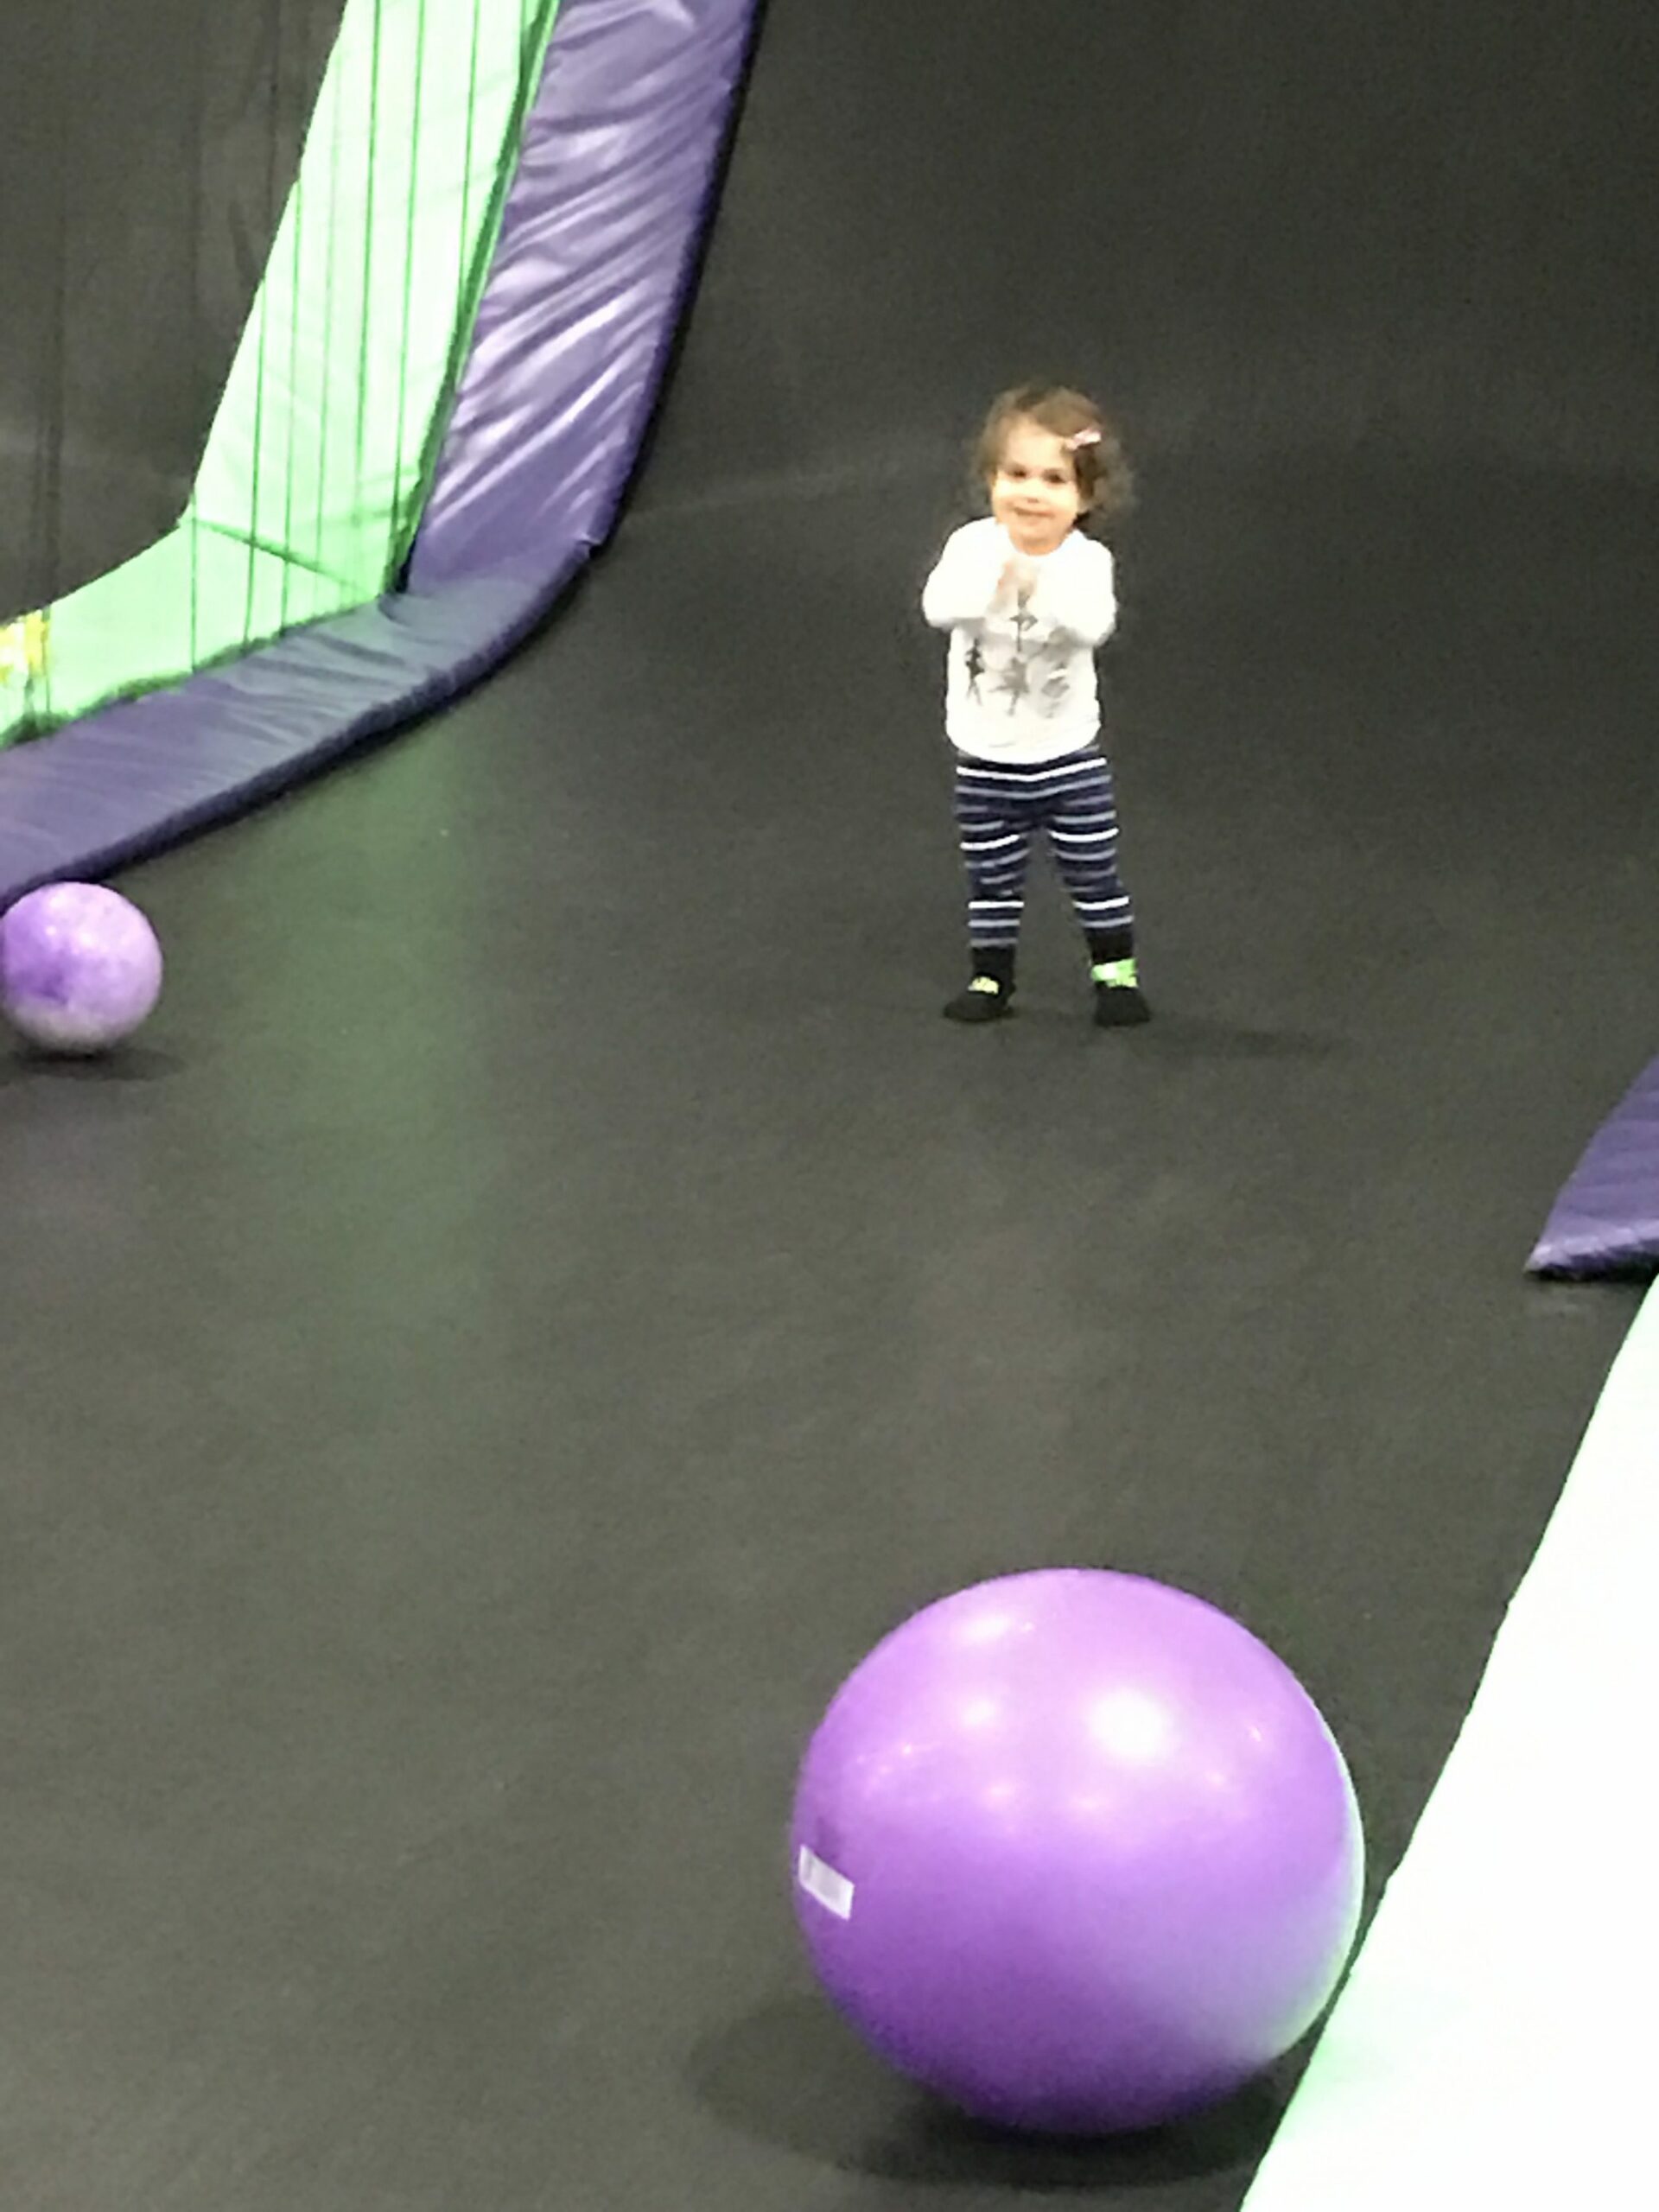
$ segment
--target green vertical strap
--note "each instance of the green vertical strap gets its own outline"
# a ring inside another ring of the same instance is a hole
[[[327,198],[325,207],[324,270],[322,283],[324,327],[331,332],[337,327],[336,255],[340,233],[336,212],[341,203],[342,136],[337,130],[330,133]],[[322,563],[321,529],[325,505],[327,458],[330,447],[330,408],[334,395],[333,381],[325,378],[319,396],[312,503],[307,550],[307,566],[319,569]]]
[[[471,135],[475,113],[481,43],[480,10],[485,0],[474,0],[472,42],[469,57],[467,95],[467,140],[465,162],[466,176],[461,228],[457,238],[458,257],[454,278],[458,296],[462,296],[468,278],[465,264],[465,241],[471,221],[471,196],[474,174]]]
[[[280,626],[287,627],[292,620],[290,589],[295,560],[298,558],[296,529],[295,505],[296,467],[291,408],[289,411],[289,435],[283,467],[283,514],[281,541],[293,557],[283,565],[278,620]],[[291,200],[296,283],[297,288],[297,271],[303,260],[307,211],[310,198],[302,174],[296,178]],[[292,396],[300,387],[301,341],[299,317],[289,318],[285,391]]]
[[[420,198],[420,169],[425,80],[424,45],[416,59],[411,138],[413,172],[403,241],[404,279],[400,321],[406,330],[410,323],[413,303],[412,292],[416,260],[416,211]],[[387,522],[385,565],[391,573],[404,485],[406,459],[404,442],[410,397],[409,378],[400,373],[397,394],[396,467]]]
[[[294,624],[334,614],[378,595],[392,579],[411,538],[488,269],[525,112],[540,78],[557,0],[348,0],[289,200],[180,527],[134,560],[51,609],[52,715],[60,720],[232,655]],[[0,735],[16,728],[16,688],[0,688]]]
[[[372,0],[372,29],[368,66],[367,119],[365,175],[365,219],[361,228],[362,281],[357,393],[355,476],[361,485],[368,471],[368,419],[372,387],[371,330],[375,298],[375,180],[382,157],[379,138],[382,96],[382,0]]]
[[[203,155],[207,139],[207,97],[206,58],[207,48],[207,10],[211,0],[197,0],[192,53],[193,99],[187,140],[190,151],[190,186],[188,207],[188,225],[193,259],[192,305],[199,325],[203,308],[202,245],[206,232],[207,194],[204,187]],[[193,664],[198,651],[196,610],[198,543],[193,528],[188,533],[187,550],[188,566],[188,588],[190,628],[188,649]],[[193,411],[204,397],[201,378],[192,379]]]
[[[256,423],[253,504],[257,510],[261,459],[264,442],[262,434],[264,405],[269,385],[269,301],[267,289],[263,285],[255,302],[254,317],[259,370],[255,395]],[[279,4],[272,19],[268,99],[273,108],[280,94],[283,10]],[[244,567],[244,629],[251,632],[254,623],[256,582],[254,547],[248,543]],[[275,133],[268,134],[265,183],[267,217],[273,213],[276,191],[276,149]],[[274,240],[273,253],[280,250],[283,242],[280,235]],[[193,568],[193,576],[200,577],[200,569]],[[293,196],[298,198],[297,180]]]
[[[476,113],[478,85],[481,45],[480,10],[486,0],[474,0],[467,101],[467,137],[461,225],[457,238],[457,257],[454,279],[458,298],[463,295],[468,276],[465,263],[466,240],[472,218],[471,197],[474,175],[472,133]]]

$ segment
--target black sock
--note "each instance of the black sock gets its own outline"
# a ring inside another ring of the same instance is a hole
[[[1016,949],[1011,946],[973,946],[971,950],[973,974],[977,977],[984,977],[997,982],[1005,996],[1011,994],[1014,987]]]

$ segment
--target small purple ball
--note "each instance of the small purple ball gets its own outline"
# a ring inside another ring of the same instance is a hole
[[[1096,2135],[1161,2124],[1223,2100],[1289,2050],[1315,2022],[1335,1990],[1353,1945],[1361,1908],[1364,1849],[1357,1804],[1341,1752],[1316,1707],[1284,1664],[1244,1628],[1200,1599],[1137,1577],[1097,1570],[1025,1573],[976,1586],[928,1607],[882,1642],[843,1684],[808,1747],[798,1783],[791,1834],[796,1913],[824,1989],[868,2042],[896,2069],[981,2120],[1029,2131]]]
[[[22,1036],[48,1052],[88,1055],[108,1049],[131,1034],[150,1014],[161,993],[163,965],[161,949],[149,921],[132,904],[106,887],[61,882],[26,894],[0,917],[0,1007]]]

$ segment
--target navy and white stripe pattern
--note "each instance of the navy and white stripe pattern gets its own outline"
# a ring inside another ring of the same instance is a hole
[[[977,947],[1012,947],[1017,941],[1023,908],[1024,886],[1033,836],[1045,832],[1084,929],[1097,957],[1125,958],[1134,950],[1133,912],[1117,870],[1118,826],[1110,769],[1103,756],[1094,747],[1036,764],[993,763],[958,755],[954,809],[969,887],[969,941]]]

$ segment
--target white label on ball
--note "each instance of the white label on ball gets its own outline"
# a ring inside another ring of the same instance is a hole
[[[815,1855],[807,1847],[800,1847],[797,1876],[801,1887],[826,1910],[844,1921],[851,1918],[855,1895],[855,1885]]]

